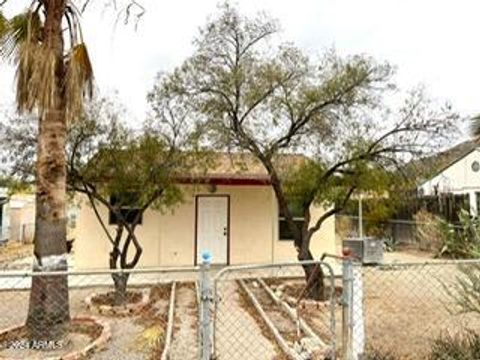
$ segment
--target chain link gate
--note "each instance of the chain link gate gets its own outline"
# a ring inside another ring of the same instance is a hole
[[[337,326],[341,326],[336,319],[341,315],[341,309],[338,305],[341,284],[337,284],[332,267],[328,263],[320,261],[307,261],[303,262],[247,266],[234,266],[223,269],[213,278],[213,294],[209,295],[208,291],[202,292],[203,299],[210,305],[213,326],[209,327],[203,318],[201,322],[202,333],[213,331],[211,349],[214,359],[222,360],[249,359],[273,359],[286,357],[290,359],[336,359],[337,349]],[[308,300],[304,267],[314,271],[309,280],[309,288],[315,288],[319,280],[324,286],[320,301]],[[209,349],[211,344],[203,342]],[[203,359],[210,359],[206,353]],[[201,335],[203,340],[209,336]],[[205,308],[201,312],[206,315]]]

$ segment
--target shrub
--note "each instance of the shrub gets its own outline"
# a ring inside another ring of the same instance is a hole
[[[434,340],[429,358],[429,360],[476,360],[480,359],[480,335],[473,331],[468,330],[464,333],[459,335],[444,335]]]
[[[375,348],[369,347],[363,355],[361,359],[364,360],[396,360],[397,358],[391,351]]]
[[[422,209],[414,215],[414,221],[419,224],[416,228],[415,233],[415,238],[419,245],[420,250],[427,251],[432,251],[435,253],[439,253],[442,248],[445,241],[445,234],[441,218],[431,213],[424,209]]]
[[[460,264],[458,267],[459,273],[456,277],[456,283],[452,286],[443,285],[446,292],[455,302],[460,308],[458,311],[451,309],[453,313],[467,313],[472,312],[480,315],[480,264]]]
[[[442,220],[440,223],[440,227],[444,235],[443,238],[443,243],[438,254],[438,256],[446,257],[455,259],[476,258],[480,258],[480,221],[471,217],[469,213],[465,210],[461,210],[459,214],[459,219],[460,221],[458,225],[454,225]]]

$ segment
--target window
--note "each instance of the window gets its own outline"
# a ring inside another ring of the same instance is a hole
[[[474,172],[478,172],[480,169],[480,163],[478,161],[474,161],[471,165],[472,171]]]
[[[288,223],[284,216],[280,208],[279,213],[279,240],[284,241],[293,241],[294,239]],[[289,208],[293,216],[293,219],[296,226],[301,231],[304,223],[304,219],[302,207],[298,204],[292,202],[289,204]]]
[[[131,193],[126,194],[118,195],[112,195],[110,198],[110,205],[120,205],[120,212],[123,217],[129,224],[133,223],[139,214],[141,210],[136,204],[138,201],[138,195]],[[110,210],[109,217],[109,225],[118,225],[119,221],[115,213]],[[138,225],[142,225],[143,216],[144,215],[140,214]]]

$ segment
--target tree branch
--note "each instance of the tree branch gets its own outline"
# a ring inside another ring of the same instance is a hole
[[[352,186],[347,192],[345,196],[341,202],[340,205],[335,204],[334,207],[329,210],[320,216],[313,227],[309,229],[309,235],[308,239],[310,239],[313,234],[320,229],[322,223],[330,217],[334,215],[343,210],[347,203],[350,198],[356,189],[356,186]]]

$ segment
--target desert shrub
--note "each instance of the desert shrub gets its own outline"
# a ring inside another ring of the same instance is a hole
[[[429,356],[429,360],[476,360],[480,359],[480,335],[473,331],[469,330],[462,334],[452,335],[443,335],[434,340],[432,345],[431,352]]]
[[[461,210],[459,214],[459,225],[454,225],[443,220],[440,223],[440,228],[443,233],[442,245],[437,255],[442,257],[446,257],[454,259],[477,258],[480,258],[480,221],[476,218],[472,218],[466,210]]]
[[[422,209],[414,215],[414,220],[418,225],[415,230],[415,238],[419,246],[420,250],[427,251],[432,251],[435,253],[439,253],[445,241],[445,236],[444,225],[442,222],[441,218],[431,213],[424,209]]]
[[[458,265],[459,274],[455,278],[455,284],[452,285],[444,284],[444,289],[457,306],[457,309],[448,309],[453,313],[459,314],[462,313],[468,313],[472,312],[480,315],[480,264],[462,264]]]
[[[364,360],[396,360],[397,358],[392,352],[387,350],[369,347],[363,355],[361,359]]]

